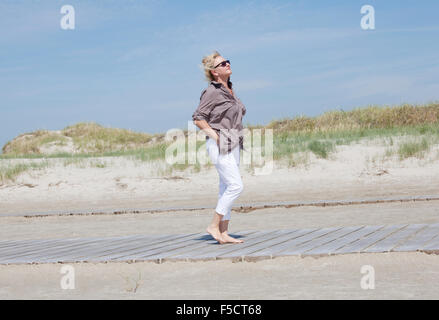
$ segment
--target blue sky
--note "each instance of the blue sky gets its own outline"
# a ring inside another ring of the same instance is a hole
[[[421,104],[439,100],[439,34],[439,1],[382,0],[378,1],[363,0],[263,1],[167,1],[116,0],[98,1],[50,0],[0,0],[0,147],[19,134],[39,129],[58,130],[81,121],[93,121],[105,126],[123,128],[149,133],[165,132],[173,128],[187,129],[187,122],[198,105],[200,93],[207,85],[200,67],[202,57],[216,49],[231,62],[235,92],[248,109],[243,124],[268,124],[271,120],[302,115],[313,116],[335,109],[347,110],[370,105]],[[75,8],[75,30],[62,30],[60,8],[67,3]],[[360,9],[367,3],[375,8],[375,30],[363,30],[360,26],[362,15]]]

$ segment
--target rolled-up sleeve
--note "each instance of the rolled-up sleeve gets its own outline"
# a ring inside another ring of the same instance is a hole
[[[210,90],[204,90],[201,95],[200,98],[200,102],[198,107],[195,111],[192,116],[192,121],[199,120],[204,120],[208,121],[210,113],[215,105],[215,92],[214,92]]]

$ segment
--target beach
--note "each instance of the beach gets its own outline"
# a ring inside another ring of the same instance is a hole
[[[439,256],[420,252],[393,252],[351,254],[317,257],[281,257],[253,262],[233,262],[229,260],[188,262],[182,261],[158,264],[151,262],[122,263],[118,262],[98,263],[75,263],[76,286],[75,290],[62,290],[60,286],[62,264],[0,265],[0,297],[7,299],[74,299],[78,298],[131,299],[325,299],[439,298],[437,286]],[[92,161],[109,162],[104,167],[54,165],[42,170],[22,173],[15,183],[0,186],[1,211],[0,240],[108,237],[142,234],[158,235],[203,232],[212,218],[218,191],[218,175],[214,167],[202,168],[200,172],[182,171],[160,177],[153,174],[151,165],[121,158],[103,158]],[[402,161],[381,158],[384,148],[377,145],[360,144],[351,146],[342,146],[328,159],[312,158],[308,165],[288,168],[277,162],[269,175],[256,175],[246,167],[240,167],[245,190],[235,203],[229,231],[303,228],[389,224],[439,223],[439,200],[406,201],[328,206],[309,205],[290,207],[284,206],[239,210],[238,204],[267,203],[290,201],[309,201],[390,198],[439,194],[439,167],[436,160],[437,150],[433,148],[424,159],[410,158]],[[362,274],[360,268],[369,264],[375,268],[376,286],[373,290],[362,289],[360,285]],[[176,208],[157,212],[147,212],[147,208],[172,208]],[[29,161],[16,159],[8,161]],[[202,206],[210,208],[193,209]]]

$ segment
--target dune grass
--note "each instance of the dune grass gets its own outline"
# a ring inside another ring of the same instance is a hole
[[[146,146],[151,139],[152,135],[134,132],[130,130],[114,128],[107,128],[95,123],[79,123],[65,128],[61,131],[63,135],[72,138],[74,144],[76,148],[84,152],[90,152],[99,153],[108,152],[123,151]]]
[[[11,181],[15,181],[18,176],[22,173],[29,170],[39,170],[44,169],[49,167],[49,163],[46,161],[42,161],[44,162],[36,163],[24,163],[14,164],[0,165],[0,185],[2,185],[6,183]]]
[[[265,129],[273,129],[273,160],[286,159],[291,167],[309,162],[309,154],[314,154],[317,158],[327,159],[331,153],[335,152],[337,146],[355,143],[366,140],[381,139],[389,147],[386,152],[387,156],[398,154],[401,160],[411,157],[421,158],[430,150],[432,145],[439,143],[439,102],[423,105],[403,105],[391,107],[372,106],[345,111],[341,110],[330,111],[316,117],[297,116],[291,119],[287,118],[271,121],[267,126],[246,124],[248,129],[261,129],[263,138]],[[128,157],[140,161],[147,161],[165,160],[166,149],[172,142],[164,142],[164,134],[153,135],[138,133],[123,129],[105,128],[95,123],[79,123],[57,132],[39,131],[21,135],[4,146],[0,159],[34,159],[65,158],[65,165],[79,164],[81,159],[100,157]],[[49,143],[62,145],[71,142],[75,147],[76,153],[61,152],[46,154],[40,152],[42,145]],[[194,171],[200,171],[201,166],[198,162],[194,165],[184,164],[176,164],[169,167],[167,172],[174,170],[184,170],[191,166]],[[392,148],[396,140],[403,141],[396,149]],[[107,166],[103,162],[91,166],[102,167]],[[205,141],[197,141],[197,150]],[[262,139],[262,156],[264,156],[264,139]],[[17,168],[15,172],[22,170]]]
[[[439,143],[439,123],[434,124],[407,126],[384,128],[359,129],[319,132],[285,132],[274,134],[273,140],[273,158],[277,160],[290,156],[292,154],[300,152],[312,152],[318,157],[323,158],[327,158],[330,153],[334,151],[336,146],[343,145],[348,145],[362,141],[367,140],[381,139],[391,146],[396,138],[409,139],[415,137],[425,137],[425,144],[431,145]],[[413,157],[420,154],[413,153]]]
[[[158,135],[152,135],[144,133],[140,133],[125,129],[111,128],[106,128],[99,124],[92,122],[89,123],[83,122],[65,128],[58,131],[38,130],[34,132],[21,134],[17,137],[3,146],[2,151],[2,156],[7,155],[14,155],[15,157],[26,156],[36,156],[45,154],[42,150],[45,145],[52,144],[60,146],[65,146],[70,142],[75,152],[81,154],[98,154],[120,152],[146,147]],[[59,153],[55,155],[60,158],[65,153]]]
[[[350,111],[336,110],[326,112],[320,116],[314,117],[299,116],[292,119],[273,120],[266,126],[281,132],[322,132],[343,131],[363,129],[402,127],[437,123],[439,120],[439,103],[432,103],[424,105],[411,105],[405,104],[398,106],[371,106],[363,108],[356,108]]]
[[[90,158],[76,158],[72,157],[72,158],[61,159],[64,161],[62,163],[64,167],[73,166],[81,168],[86,168],[90,167],[95,168],[106,168],[108,165],[106,161],[102,161],[98,159]]]
[[[425,153],[429,151],[431,145],[425,137],[423,137],[421,141],[410,141],[402,143],[399,147],[398,152],[400,159],[405,159],[411,157],[422,157],[426,154]]]

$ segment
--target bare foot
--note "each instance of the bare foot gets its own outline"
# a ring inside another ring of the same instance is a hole
[[[229,243],[242,243],[245,241],[238,239],[234,238],[229,235],[225,232],[221,234],[224,240]]]
[[[211,236],[221,244],[223,244],[227,242],[227,241],[224,240],[221,233],[220,234],[219,228],[216,228],[209,226],[208,227],[206,230]]]

